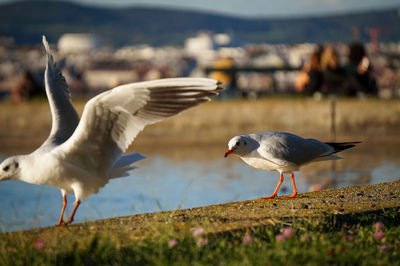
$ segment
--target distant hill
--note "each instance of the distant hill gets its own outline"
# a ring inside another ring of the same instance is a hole
[[[252,19],[221,15],[178,10],[136,7],[128,8],[103,8],[81,5],[69,2],[49,1],[23,1],[0,5],[0,36],[13,36],[17,44],[34,44],[40,42],[42,34],[46,34],[50,41],[56,41],[63,33],[93,33],[99,36],[104,44],[119,47],[125,45],[147,43],[156,46],[171,44],[181,46],[186,38],[196,35],[198,31],[205,30],[216,32],[227,32],[246,43],[287,43],[310,42],[318,43],[327,42],[350,42],[352,38],[352,27],[359,27],[362,41],[369,41],[368,28],[377,27],[380,31],[378,40],[386,42],[400,41],[400,17],[397,9],[315,17],[299,18],[264,19],[258,18]]]

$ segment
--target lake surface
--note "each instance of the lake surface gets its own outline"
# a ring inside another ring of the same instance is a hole
[[[223,158],[225,146],[194,148],[188,147],[182,148],[176,147],[159,151],[138,151],[149,157],[138,163],[139,168],[132,171],[132,176],[112,180],[97,194],[90,197],[81,204],[75,217],[75,222],[79,222],[98,219],[142,213],[185,208],[252,199],[271,195],[277,185],[279,178],[279,172],[267,172],[251,168],[238,158],[233,157]],[[299,172],[295,173],[297,189],[301,192],[307,192],[314,184],[320,184],[327,188],[377,183],[396,180],[400,178],[400,143],[375,144],[366,142],[357,147],[341,153],[345,160],[314,163],[306,166]],[[62,205],[60,189],[29,184],[18,181],[5,181],[0,183],[0,231],[4,232],[53,225],[57,222]],[[291,179],[287,176],[281,188],[279,195],[292,193]],[[67,216],[72,211],[74,196],[68,196]],[[0,161],[4,159],[7,154],[1,154]]]

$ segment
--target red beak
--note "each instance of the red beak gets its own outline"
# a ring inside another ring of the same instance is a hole
[[[230,154],[234,152],[233,148],[232,150],[230,149],[229,149],[225,152],[224,158],[225,156],[225,158]]]

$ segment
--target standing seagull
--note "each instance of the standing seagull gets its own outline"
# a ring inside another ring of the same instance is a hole
[[[0,180],[20,180],[28,183],[49,185],[60,189],[63,197],[63,205],[58,225],[71,223],[81,200],[85,199],[107,184],[111,178],[126,176],[128,170],[134,169],[133,163],[145,157],[137,153],[122,156],[136,136],[146,125],[155,123],[189,108],[210,100],[210,96],[217,95],[220,88],[220,83],[214,79],[196,78],[185,78],[163,79],[154,81],[126,84],[105,92],[93,98],[86,104],[80,120],[70,101],[69,89],[63,76],[55,64],[45,37],[43,35],[43,42],[47,56],[47,64],[45,74],[45,86],[52,116],[52,127],[49,137],[40,147],[30,154],[10,157],[0,164]],[[67,202],[66,193],[75,195],[75,206],[68,220],[64,223],[63,216]]]
[[[280,172],[280,180],[275,190],[271,196],[259,198],[266,199],[274,198],[277,194],[279,188],[283,181],[283,173],[290,173],[293,185],[293,194],[287,197],[292,198],[296,196],[298,192],[295,183],[293,171],[299,170],[301,166],[312,162],[336,159],[342,158],[333,154],[355,146],[358,142],[330,143],[324,143],[315,139],[305,139],[293,134],[282,132],[266,132],[264,133],[257,133],[233,137],[228,144],[228,149],[225,154],[225,158],[230,154],[237,154],[241,159],[252,167],[268,171],[274,171],[276,170]]]

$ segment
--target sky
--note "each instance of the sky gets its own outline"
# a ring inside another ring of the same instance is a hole
[[[190,10],[211,12],[221,14],[248,17],[290,17],[294,16],[299,17],[309,15],[319,15],[335,13],[346,13],[354,11],[383,9],[395,7],[400,8],[400,0],[64,0],[94,6],[120,7],[131,6],[143,6],[176,8]],[[0,4],[10,2],[15,2],[19,0],[0,0]]]

